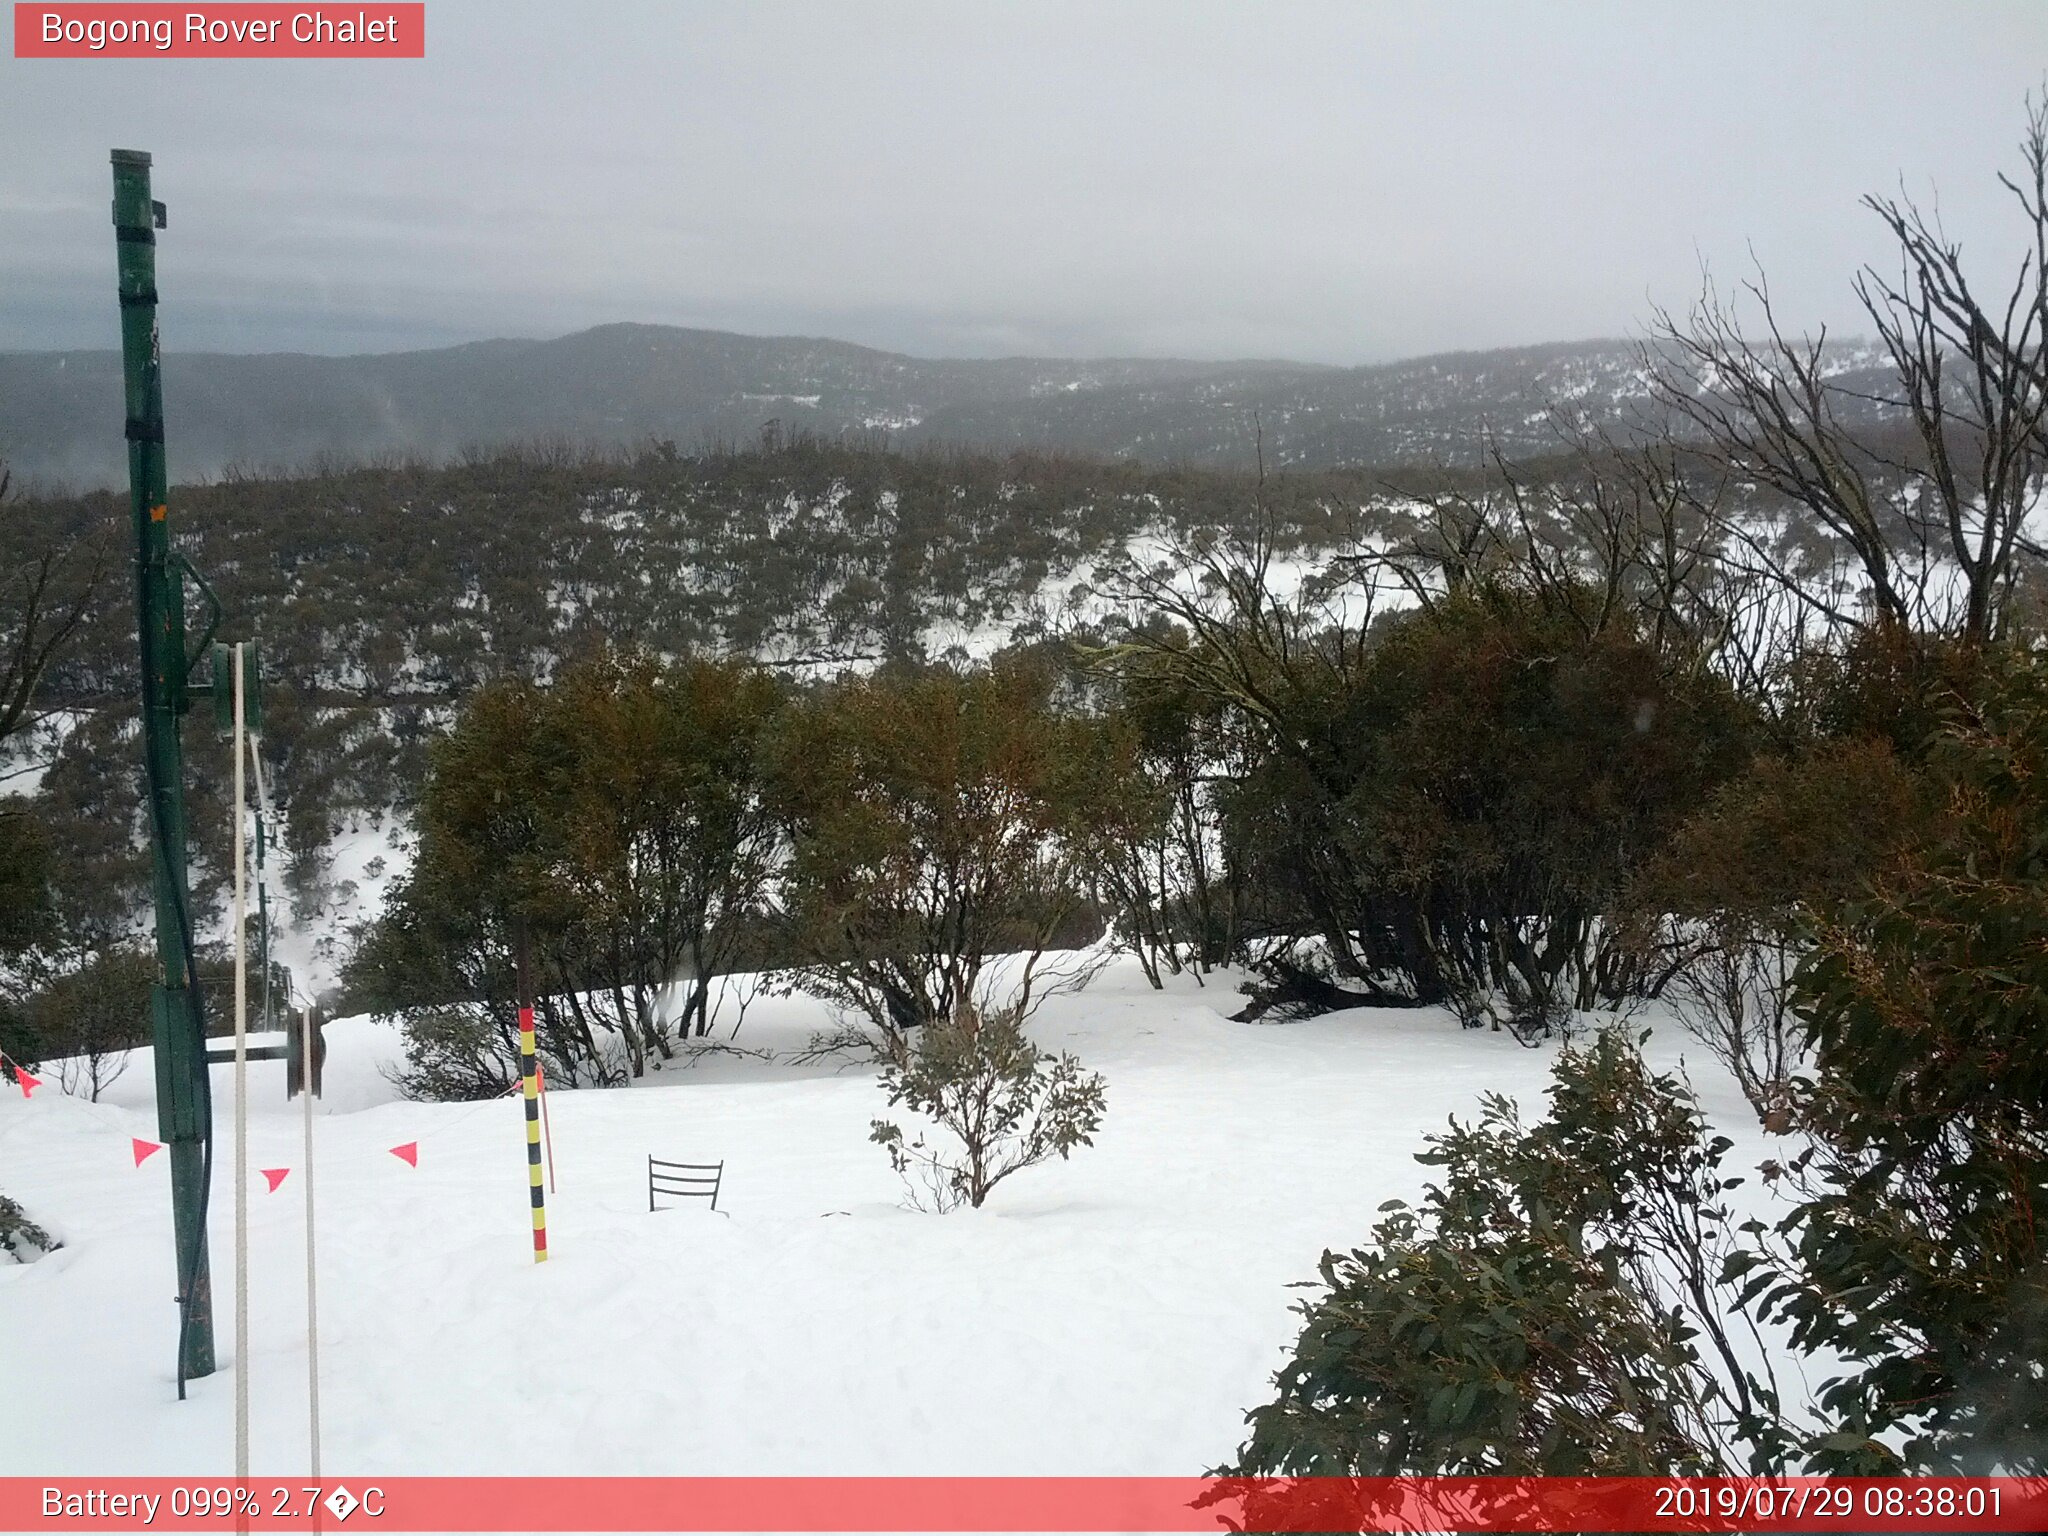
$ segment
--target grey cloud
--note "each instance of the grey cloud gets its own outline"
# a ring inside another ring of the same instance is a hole
[[[1682,306],[1697,289],[1701,260],[1732,273],[1755,251],[1800,322],[1858,328],[1848,278],[1883,246],[1861,193],[1936,185],[1950,230],[1986,256],[2010,251],[1994,170],[2010,162],[2025,95],[2048,67],[2048,9],[2019,3],[1599,4],[1127,3],[607,3],[430,0],[428,58],[410,63],[0,60],[0,348],[106,346],[113,333],[106,149],[150,148],[174,222],[161,250],[167,343],[192,349],[352,351],[560,331],[616,318],[831,336],[912,353],[1277,356],[1346,364],[1434,351],[1625,333],[1656,303]]]

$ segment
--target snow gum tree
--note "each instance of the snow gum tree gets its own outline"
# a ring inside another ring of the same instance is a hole
[[[653,1055],[671,1052],[671,1028],[701,1035],[710,1029],[712,990],[759,926],[776,852],[776,830],[760,794],[757,753],[781,694],[771,679],[748,664],[692,660],[665,665],[631,654],[599,652],[567,668],[550,689],[508,680],[478,692],[450,738],[436,746],[421,801],[419,861],[354,967],[353,981],[365,1002],[390,1007],[441,1005],[435,1017],[417,1021],[415,1067],[430,1058],[444,1066],[416,1086],[483,1093],[510,1066],[512,951],[523,936],[534,967],[544,1042],[564,1082],[642,1075]]]
[[[1018,664],[969,674],[940,669],[844,680],[796,704],[784,719],[773,748],[773,789],[788,845],[780,896],[786,939],[806,985],[863,1019],[892,1044],[923,1027],[964,1016],[1026,1019],[1045,995],[1085,984],[1102,958],[1089,944],[1099,930],[1090,896],[1091,849],[1105,803],[1129,778],[1112,733],[1051,707],[1051,678],[1042,670]]]
[[[1232,712],[1212,698],[1198,697],[1185,681],[1141,651],[1096,651],[1093,670],[1108,694],[1104,728],[1124,733],[1129,777],[1119,793],[1105,799],[1095,867],[1096,887],[1122,947],[1133,953],[1153,987],[1163,987],[1162,973],[1192,973],[1198,981],[1233,958],[1240,936],[1241,883],[1225,857],[1223,788],[1247,754],[1246,734]]]
[[[760,915],[775,856],[775,832],[760,790],[758,756],[764,730],[781,702],[780,690],[767,674],[749,665],[699,660],[663,667],[644,657],[607,655],[570,670],[555,690],[558,730],[579,767],[564,789],[562,855],[555,873],[578,898],[608,969],[615,1009],[645,1046],[664,1049],[667,1029],[656,1013],[664,989],[681,979],[685,992],[677,1023],[683,1033],[702,1036],[710,1030],[712,992]]]
[[[1554,1012],[1623,999],[1639,989],[1644,968],[1607,919],[1630,877],[1697,802],[1747,760],[1751,710],[1679,634],[1658,639],[1655,623],[1590,583],[1523,570],[1473,576],[1419,610],[1362,621],[1280,600],[1267,588],[1265,543],[1209,554],[1199,583],[1132,577],[1126,596],[1185,625],[1185,634],[1133,625],[1116,653],[1231,713],[1252,746],[1218,794],[1229,877],[1242,887],[1238,934],[1264,943],[1252,958],[1269,980],[1268,1002],[1315,1007],[1400,1003],[1450,1004],[1469,1024],[1500,1016],[1542,1034]]]

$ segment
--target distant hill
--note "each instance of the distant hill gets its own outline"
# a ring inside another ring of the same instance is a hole
[[[426,351],[348,357],[167,353],[164,377],[171,471],[178,481],[216,477],[231,466],[264,469],[409,454],[442,461],[469,449],[549,436],[608,445],[666,438],[686,450],[716,441],[754,444],[765,432],[884,436],[895,445],[937,442],[980,448],[1032,448],[1166,464],[1247,466],[1261,433],[1269,465],[1300,468],[1473,460],[1488,428],[1513,453],[1554,445],[1546,414],[1557,403],[1588,422],[1620,427],[1642,415],[1648,399],[1632,346],[1595,342],[1452,354],[1350,370],[1268,360],[1210,363],[1179,360],[924,360],[836,342],[618,323],[547,341],[497,340]],[[119,355],[113,352],[0,353],[0,451],[24,479],[89,488],[116,485],[125,475]],[[1840,363],[1852,375],[1877,359],[1851,347]]]

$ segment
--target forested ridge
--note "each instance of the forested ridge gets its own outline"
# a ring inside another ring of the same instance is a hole
[[[544,445],[416,463],[230,479],[174,489],[171,516],[178,545],[219,595],[234,632],[260,638],[268,698],[267,737],[296,881],[318,880],[320,853],[345,821],[409,806],[424,768],[424,746],[475,688],[498,676],[549,676],[562,660],[604,643],[659,653],[755,656],[802,673],[938,657],[965,639],[981,650],[1062,627],[1062,600],[1096,566],[1140,540],[1247,522],[1257,476],[1217,470],[1163,470],[1045,455],[911,451],[773,435],[747,448],[685,454],[659,443],[630,454]],[[53,762],[41,782],[64,823],[90,841],[132,794],[123,734],[131,729],[135,642],[126,497],[103,491],[78,497],[13,499],[0,523],[0,558],[18,566],[48,547],[68,550],[73,580],[94,560],[102,567],[74,630],[42,676],[38,699],[51,727],[17,746],[17,758]],[[1396,493],[1378,472],[1271,476],[1262,494],[1293,545],[1325,549],[1385,520]],[[202,807],[216,750],[203,730],[188,733]],[[188,598],[195,636],[202,604],[195,588]]]
[[[592,630],[676,652],[704,647],[780,658],[919,654],[931,626],[1014,622],[1047,576],[1122,546],[1141,531],[1243,521],[1250,477],[1215,471],[1159,470],[1033,455],[917,454],[802,440],[792,444],[688,456],[660,446],[632,456],[548,449],[511,450],[458,463],[242,479],[176,489],[172,513],[179,543],[239,621],[261,634],[278,677],[319,696],[386,700],[456,695],[491,674],[543,666]],[[99,592],[83,630],[46,677],[50,698],[80,700],[116,690],[133,644],[126,592],[111,584]],[[1379,476],[1357,471],[1273,479],[1268,496],[1308,541],[1320,540],[1330,516],[1384,494]],[[16,505],[6,531],[22,547],[104,526],[120,537],[126,498],[105,493]]]
[[[179,348],[175,312],[165,310],[166,396],[179,424],[172,471],[187,479],[329,459],[345,462],[392,456],[446,457],[541,436],[618,447],[658,437],[691,449],[716,440],[752,440],[772,421],[780,430],[884,438],[900,446],[1049,451],[1157,464],[1290,467],[1480,462],[1489,431],[1519,455],[1544,450],[1551,411],[1563,406],[1582,427],[1617,430],[1669,417],[1655,407],[1639,347],[1625,341],[1591,341],[1432,356],[1348,369],[1275,361],[1206,362],[1170,359],[920,359],[827,340],[614,324],[547,340],[495,340],[430,351],[339,357],[189,353]],[[37,481],[83,487],[118,484],[123,471],[116,353],[0,353],[0,414],[19,473]],[[1882,358],[1867,342],[1830,344],[1829,373],[1859,391],[1880,376]],[[1877,420],[1883,405],[1843,401],[1856,420]]]
[[[608,646],[663,656],[749,656],[797,677],[976,656],[1089,627],[1102,615],[1104,575],[1216,537],[1257,537],[1307,583],[1340,583],[1363,550],[1433,551],[1445,525],[1519,498],[1517,539],[1543,537],[1575,560],[1591,552],[1568,508],[1621,450],[1551,424],[1548,454],[1510,465],[1271,472],[1156,467],[1043,454],[914,450],[769,432],[753,445],[685,453],[662,441],[629,453],[545,442],[438,463],[417,461],[251,476],[174,488],[171,515],[178,546],[219,595],[234,632],[259,638],[268,698],[267,745],[285,825],[287,879],[317,906],[327,849],[341,827],[412,809],[427,749],[469,695],[496,677],[550,677],[564,660]],[[75,497],[15,497],[0,525],[0,558],[18,565],[51,547],[68,551],[74,580],[91,560],[102,570],[39,686],[47,728],[16,743],[16,760],[51,763],[40,783],[79,872],[122,862],[131,885],[142,871],[110,829],[129,818],[134,644],[126,497],[102,491]],[[1670,462],[1706,496],[1769,520],[1789,500],[1680,452]],[[1790,569],[1829,573],[1845,555],[1841,540],[1808,520],[1779,518],[1771,547]],[[188,732],[198,807],[209,807],[217,749],[202,731]],[[188,596],[196,635],[202,599]]]

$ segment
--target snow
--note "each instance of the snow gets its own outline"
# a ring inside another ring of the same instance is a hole
[[[308,913],[281,877],[282,853],[269,869],[270,901],[276,924],[272,957],[289,968],[300,1001],[319,997],[336,984],[349,938],[380,916],[389,899],[411,867],[414,845],[406,818],[393,810],[359,814],[326,845],[327,873],[322,886],[326,904],[318,913]],[[224,914],[219,921],[220,935],[232,937],[232,918]]]
[[[1536,1116],[1552,1054],[1426,1011],[1362,1010],[1284,1026],[1235,1023],[1236,991],[1182,979],[1156,994],[1121,960],[1084,992],[1048,1001],[1032,1032],[1106,1075],[1109,1110],[1097,1146],[1005,1182],[982,1211],[915,1213],[867,1129],[886,1107],[869,1066],[786,1060],[830,1016],[809,998],[759,998],[736,1044],[781,1055],[706,1053],[625,1089],[549,1095],[561,1187],[548,1203],[551,1262],[532,1264],[520,1105],[403,1103],[380,1073],[399,1050],[393,1023],[360,1017],[329,1025],[328,1090],[317,1117],[323,1465],[368,1474],[1190,1474],[1230,1457],[1297,1328],[1290,1309],[1324,1249],[1362,1242],[1382,1201],[1419,1192],[1421,1138],[1492,1089],[1512,1093]],[[232,1457],[231,1072],[214,1069],[219,1157],[210,1218],[220,1370],[175,1401],[173,1267],[166,1157],[133,1167],[128,1136],[155,1137],[152,1069],[144,1051],[99,1106],[55,1093],[0,1093],[0,1185],[66,1245],[33,1265],[0,1265],[0,1475],[226,1474]],[[258,1475],[305,1469],[303,1182],[299,1105],[284,1102],[281,1062],[250,1066],[253,1458]],[[719,1215],[698,1204],[648,1213],[645,1156],[726,1163]],[[1708,1108],[1752,1165],[1766,1149],[1732,1087],[1700,1067]],[[1684,1037],[1667,1028],[1651,1054],[1673,1060]],[[274,1196],[255,1169],[294,1169]],[[417,1170],[386,1150],[417,1139]]]
[[[54,710],[39,717],[0,745],[0,797],[15,796],[30,797],[40,792],[43,779],[61,751],[65,740],[88,716],[82,711]]]

